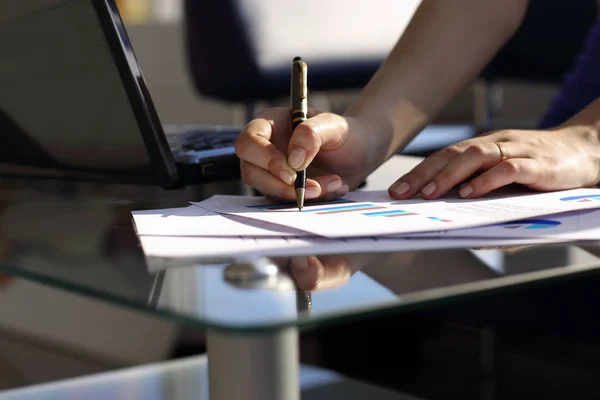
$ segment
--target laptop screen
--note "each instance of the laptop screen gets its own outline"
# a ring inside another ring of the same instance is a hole
[[[126,37],[111,0],[20,0],[0,2],[0,174],[34,175],[94,179],[104,177],[131,182],[158,181],[165,161],[151,157],[152,147],[160,153],[161,135],[156,134],[158,123],[132,52],[125,41]]]

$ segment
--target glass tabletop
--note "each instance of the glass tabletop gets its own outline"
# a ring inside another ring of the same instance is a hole
[[[468,250],[457,249],[371,254],[334,255],[302,258],[261,259],[227,264],[174,267],[158,272],[149,271],[131,220],[131,210],[188,206],[188,201],[198,201],[217,193],[241,194],[244,188],[238,181],[169,191],[148,187],[87,184],[37,180],[3,179],[0,183],[0,273],[23,278],[195,326],[247,332],[275,329],[285,326],[311,327],[384,312],[400,312],[477,294],[510,290],[539,282],[556,282],[566,277],[600,275],[594,246],[590,244],[558,244],[521,248]]]

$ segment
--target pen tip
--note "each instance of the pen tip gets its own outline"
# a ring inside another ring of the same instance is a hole
[[[305,193],[305,189],[303,188],[296,188],[296,200],[299,211],[301,211],[304,205]]]
[[[293,60],[294,62],[298,61],[301,61],[302,59],[301,57],[297,56],[296,57],[295,56]]]

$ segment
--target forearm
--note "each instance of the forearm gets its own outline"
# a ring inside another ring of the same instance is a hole
[[[475,78],[503,44],[509,39],[520,24],[529,0],[423,0],[406,30],[386,60],[354,103],[348,108],[346,115],[359,117],[372,125],[377,133],[384,136],[380,145],[387,158],[403,147],[430,121],[468,84]]]

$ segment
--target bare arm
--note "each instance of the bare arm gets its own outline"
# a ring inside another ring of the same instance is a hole
[[[387,158],[403,147],[430,121],[468,84],[473,80],[520,25],[528,5],[528,0],[423,0],[403,35],[381,67],[354,103],[347,110],[346,115],[358,117],[369,122],[379,134],[384,135],[382,154],[386,153]]]
[[[382,66],[343,116],[317,111],[292,131],[288,108],[266,110],[245,127],[236,144],[236,152],[241,160],[241,169],[243,181],[268,196],[285,199],[295,199],[293,183],[297,170],[308,169],[306,199],[324,199],[338,197],[355,188],[386,159],[408,143],[428,122],[432,120],[461,89],[471,82],[520,25],[529,0],[423,0],[404,33]]]

